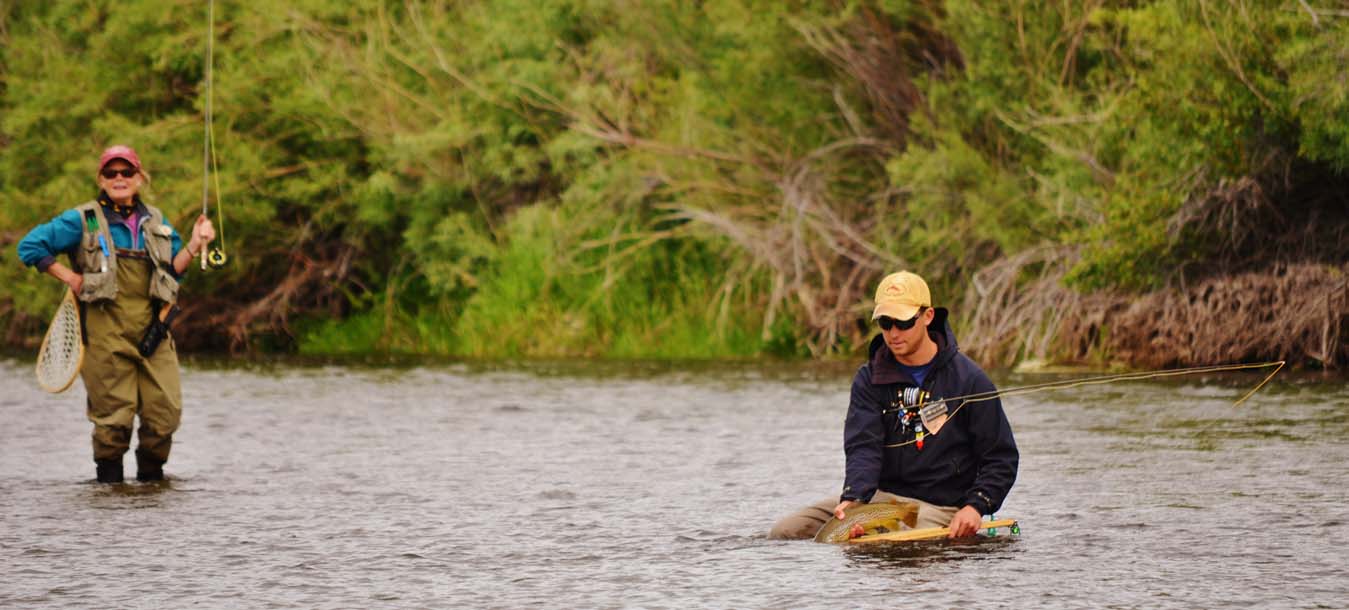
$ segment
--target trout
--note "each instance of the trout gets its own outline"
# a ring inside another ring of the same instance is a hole
[[[832,518],[821,527],[814,540],[820,542],[837,544],[846,542],[859,536],[898,531],[913,528],[917,521],[918,505],[913,503],[895,503],[881,502],[876,503],[856,505],[846,510],[844,519]]]

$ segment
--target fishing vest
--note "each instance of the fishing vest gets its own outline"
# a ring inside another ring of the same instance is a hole
[[[83,274],[83,282],[78,299],[86,303],[115,299],[118,293],[117,278],[117,254],[102,205],[92,200],[75,208],[79,213],[83,236],[73,257],[73,265]],[[144,204],[148,214],[140,223],[141,242],[153,268],[148,296],[165,303],[175,303],[179,287],[178,281],[172,273],[172,230],[163,221],[163,214],[158,208]]]

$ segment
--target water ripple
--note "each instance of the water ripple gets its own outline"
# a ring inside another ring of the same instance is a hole
[[[900,600],[935,607],[1339,607],[1347,597],[1349,498],[1349,384],[1279,381],[1238,410],[1229,405],[1243,379],[1092,387],[1006,401],[1023,455],[1019,480],[1001,513],[1022,519],[1021,536],[850,548],[765,539],[772,519],[838,490],[842,463],[839,441],[851,367],[815,370],[779,365],[692,365],[560,363],[372,369],[336,367],[186,370],[185,411],[165,484],[93,485],[81,388],[55,398],[34,389],[27,365],[0,363],[0,413],[25,424],[9,430],[0,459],[0,559],[6,567],[1,607],[485,608],[837,608],[894,608]],[[1037,381],[1024,375],[1004,381],[1011,385]]]

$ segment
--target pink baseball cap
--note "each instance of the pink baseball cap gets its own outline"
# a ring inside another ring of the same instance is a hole
[[[122,145],[115,145],[108,148],[101,154],[98,170],[100,173],[108,163],[116,159],[121,159],[131,164],[133,168],[140,172],[141,168],[141,163],[137,154],[133,149],[128,146]]]

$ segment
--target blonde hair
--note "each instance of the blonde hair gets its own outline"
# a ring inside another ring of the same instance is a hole
[[[137,193],[144,202],[148,203],[152,203],[154,198],[151,175],[147,171],[142,168],[137,171],[143,178],[141,187],[138,189]]]

